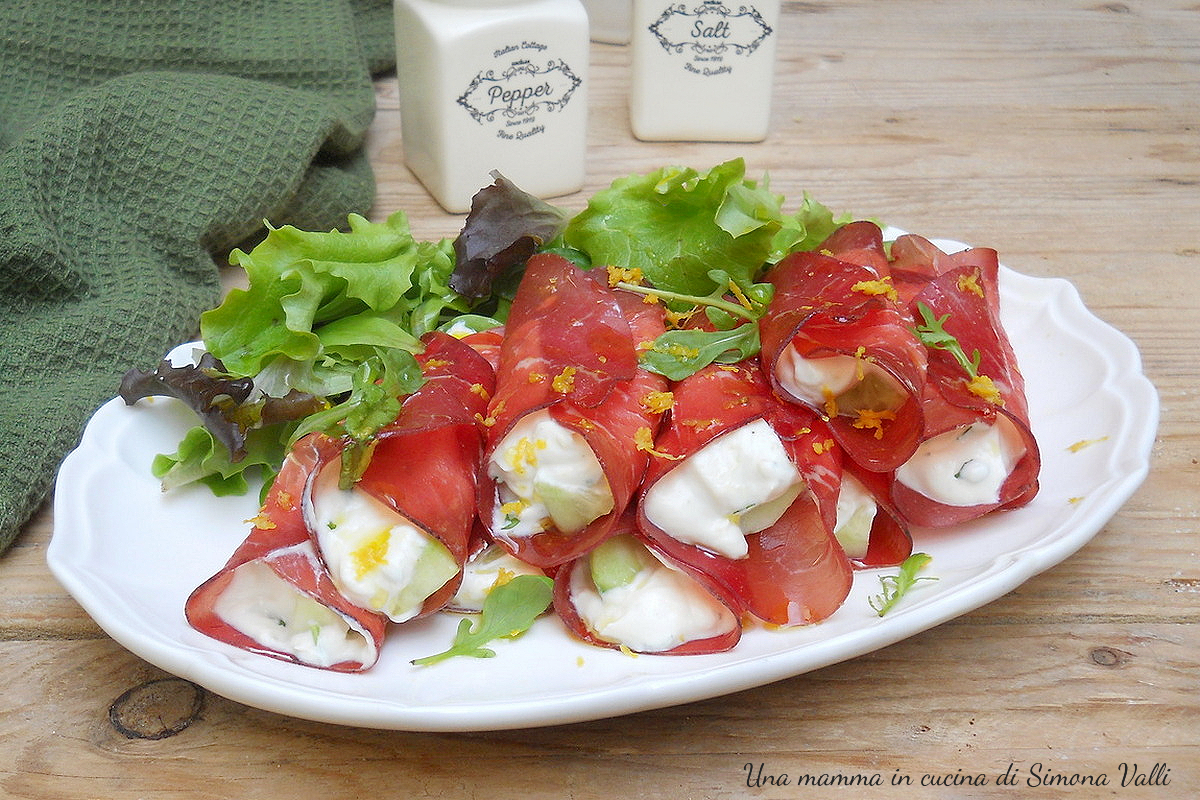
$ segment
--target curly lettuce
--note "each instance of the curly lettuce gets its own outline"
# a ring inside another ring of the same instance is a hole
[[[760,348],[756,321],[765,313],[773,287],[757,282],[767,267],[793,251],[814,248],[845,222],[806,194],[799,209],[791,214],[783,212],[784,197],[771,193],[768,182],[747,179],[743,159],[733,159],[704,172],[672,165],[644,175],[632,175],[619,179],[591,198],[586,209],[568,222],[562,238],[565,245],[583,252],[593,265],[617,267],[639,280],[614,282],[615,286],[661,299],[682,319],[702,308],[714,330],[696,329],[669,331],[640,357],[643,367],[677,380],[709,364],[735,362],[753,356]]]

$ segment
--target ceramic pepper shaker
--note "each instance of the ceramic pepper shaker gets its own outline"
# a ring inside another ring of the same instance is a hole
[[[526,192],[546,199],[582,189],[585,170],[589,30],[587,16],[580,0],[394,0],[402,137],[406,164],[443,208],[455,213],[468,211],[473,194],[492,182],[491,171],[496,170]]]

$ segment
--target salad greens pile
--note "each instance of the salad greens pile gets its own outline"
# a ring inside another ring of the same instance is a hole
[[[773,287],[759,280],[766,268],[794,250],[812,249],[845,222],[806,194],[797,210],[788,213],[766,182],[746,179],[744,162],[737,158],[703,172],[675,166],[619,179],[592,197],[585,210],[573,216],[526,193],[496,173],[494,184],[478,192],[457,238],[430,242],[416,241],[401,211],[378,223],[351,214],[348,231],[313,232],[267,225],[267,236],[248,252],[233,250],[229,261],[245,269],[248,287],[231,291],[221,305],[201,315],[200,333],[207,356],[194,366],[174,367],[165,362],[152,371],[130,370],[120,390],[127,404],[153,394],[182,398],[198,413],[201,423],[184,437],[175,453],[160,456],[152,467],[166,489],[199,480],[219,495],[247,491],[246,470],[263,468],[268,486],[290,443],[313,430],[350,438],[351,446],[343,482],[351,482],[367,461],[372,434],[396,418],[401,398],[420,387],[420,336],[434,330],[483,330],[503,323],[526,261],[535,252],[557,252],[586,269],[609,269],[609,282],[662,303],[676,325],[641,355],[643,367],[678,380],[710,363],[733,363],[759,352],[757,320],[765,313]]]

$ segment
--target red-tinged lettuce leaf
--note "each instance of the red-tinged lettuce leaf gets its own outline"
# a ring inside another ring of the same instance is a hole
[[[174,366],[165,358],[152,372],[135,369],[128,370],[121,381],[119,393],[126,404],[131,405],[144,398],[154,396],[166,396],[178,399],[194,411],[214,437],[224,445],[235,461],[245,455],[245,428],[232,419],[231,413],[248,399],[253,389],[253,380],[228,376],[220,362],[209,353],[204,353],[197,365]]]
[[[118,393],[129,406],[144,398],[155,396],[172,397],[185,403],[199,418],[212,440],[223,445],[224,454],[219,457],[234,463],[240,462],[247,456],[247,436],[255,430],[301,419],[327,407],[324,399],[294,390],[281,397],[253,396],[254,384],[252,379],[227,375],[220,361],[206,351],[195,365],[175,366],[166,358],[151,371],[132,369],[125,373]]]
[[[460,294],[475,299],[487,298],[492,294],[494,285],[511,271],[520,268],[530,256],[559,235],[567,223],[567,215],[561,210],[521,190],[497,172],[493,172],[494,183],[476,193],[462,230],[454,243],[456,265],[449,282],[451,288]]]

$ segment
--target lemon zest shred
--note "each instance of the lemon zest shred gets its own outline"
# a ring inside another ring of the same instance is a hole
[[[738,303],[748,310],[753,310],[753,304],[736,283],[732,279],[728,283],[729,290],[734,296],[737,299]]]
[[[854,356],[856,363],[856,379],[861,382],[865,379],[865,363],[870,360],[866,355],[866,347],[861,345],[855,351]]]
[[[897,302],[899,298],[898,292],[892,284],[891,276],[885,276],[877,280],[868,280],[860,281],[852,285],[851,290],[857,292],[870,296],[883,296],[887,299],[893,302]]]
[[[976,269],[974,272],[960,275],[957,281],[957,286],[960,291],[971,293],[981,298],[984,298],[984,291],[982,287],[979,283],[980,272]]]
[[[874,439],[882,439],[884,434],[883,423],[897,419],[894,411],[888,410],[876,411],[868,409],[861,409],[852,424],[853,428],[865,430],[874,430]]]
[[[643,408],[652,413],[663,413],[672,408],[674,401],[674,396],[672,392],[668,391],[652,391],[642,397],[640,403]]]
[[[503,586],[510,582],[516,577],[516,573],[512,570],[502,567],[497,571],[497,575],[489,590]]]
[[[261,513],[245,521],[250,524],[255,528],[262,530],[273,530],[277,528],[277,524],[265,513]]]
[[[994,405],[1003,406],[1004,402],[1002,395],[992,379],[988,376],[983,374],[978,374],[971,379],[967,384],[967,390]]]
[[[1069,452],[1076,453],[1090,446],[1106,441],[1109,437],[1107,436],[1104,436],[1094,439],[1081,440],[1070,445],[1066,448]]]
[[[822,394],[824,398],[824,410],[827,417],[833,418],[839,415],[838,406],[836,398],[832,390],[825,386],[822,386]]]
[[[637,449],[645,452],[650,455],[671,460],[678,460],[684,457],[681,455],[676,455],[656,450],[654,446],[653,436],[651,428],[642,426],[635,431],[634,440]]]
[[[624,268],[613,265],[608,265],[607,270],[608,282],[610,287],[615,288],[618,284],[623,282],[637,285],[642,283],[643,279],[643,271],[639,268]]]
[[[667,327],[675,329],[683,327],[698,311],[700,307],[694,307],[686,311],[676,311],[664,306],[664,316]]]
[[[577,368],[570,366],[566,366],[559,374],[554,377],[551,384],[552,389],[557,393],[565,395],[571,393],[574,389],[574,381]]]

